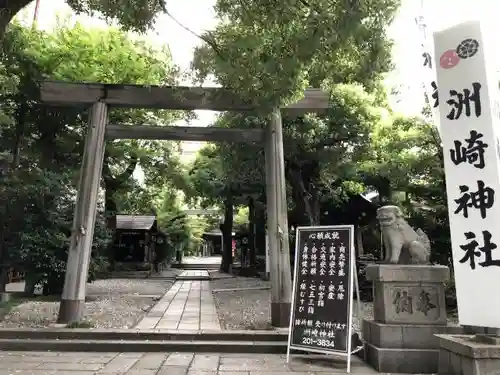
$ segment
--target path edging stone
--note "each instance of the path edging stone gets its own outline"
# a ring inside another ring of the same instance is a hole
[[[189,341],[173,340],[169,341],[119,340],[100,340],[96,341],[90,340],[50,340],[0,339],[0,351],[49,351],[72,352],[185,352],[214,352],[214,348],[219,353],[276,353],[281,354],[286,353],[287,341],[281,341],[273,342],[271,341],[264,342],[254,341],[250,342],[246,341]]]
[[[246,331],[242,330],[234,331],[203,330],[197,331],[159,330],[142,330],[126,329],[122,330],[104,329],[82,329],[54,328],[52,329],[0,329],[0,340],[20,339],[33,340],[88,340],[92,341],[129,340],[168,341],[183,340],[200,342],[205,341],[219,341],[250,342],[257,341],[261,342],[268,341],[286,341],[288,337],[288,332],[283,330],[277,331]]]

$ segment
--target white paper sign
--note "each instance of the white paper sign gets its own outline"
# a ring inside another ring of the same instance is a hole
[[[421,15],[415,19],[419,30],[421,38],[421,63],[422,69],[421,71],[424,88],[431,108],[432,119],[440,135],[440,122],[438,92],[434,51],[432,47],[432,44],[427,35],[427,27],[424,16]]]
[[[498,100],[498,82],[491,56],[494,46],[485,43],[484,32],[478,21],[470,21],[434,34],[438,88],[440,92],[439,114],[445,164],[446,181],[451,233],[454,270],[460,324],[487,327],[500,328],[500,297],[498,293],[500,282],[500,204],[500,169],[497,134],[500,125],[495,107]]]

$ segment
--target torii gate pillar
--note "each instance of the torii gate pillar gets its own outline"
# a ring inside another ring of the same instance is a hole
[[[287,214],[286,188],[284,162],[282,123],[280,108],[275,108],[272,113],[270,121],[267,127],[265,151],[266,159],[266,184],[267,206],[267,227],[269,239],[271,292],[271,317],[272,325],[276,327],[287,327],[289,324],[292,293],[292,288],[290,266],[289,238]]]

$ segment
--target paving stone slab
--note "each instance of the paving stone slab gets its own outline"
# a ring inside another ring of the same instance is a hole
[[[190,370],[205,370],[216,371],[218,368],[220,360],[220,355],[202,354],[195,354],[195,355],[190,367]]]
[[[59,370],[66,371],[70,370],[75,371],[98,371],[104,366],[101,364],[84,364],[80,363],[62,362],[43,362],[36,368],[43,370]]]
[[[169,354],[165,353],[147,353],[140,358],[135,364],[132,369],[135,370],[156,370],[162,366]]]
[[[127,370],[126,375],[156,375],[158,371],[157,369],[152,370],[150,369],[142,369],[138,370],[134,369],[132,369],[128,371]],[[117,373],[116,375],[118,375]]]
[[[134,328],[140,331],[146,329],[153,329],[192,330],[211,329],[221,331],[220,323],[218,319],[214,302],[210,287],[209,281],[186,281],[180,280],[175,282],[173,286]],[[198,275],[205,274],[208,276],[208,272],[194,271],[195,270],[184,271],[184,274]]]
[[[236,355],[212,353],[201,354],[197,353],[109,353],[103,357],[112,358],[108,364],[81,364],[86,359],[99,359],[98,355],[90,356],[85,353],[48,353],[30,357],[30,353],[14,353],[0,352],[2,364],[0,375],[22,374],[43,375],[55,374],[82,375],[92,374],[101,375],[154,375],[293,375],[300,375],[304,374],[313,375],[340,374],[346,372],[345,359],[325,359],[325,357],[313,356],[315,358],[293,358],[289,366],[285,362],[285,355],[257,354],[242,354]],[[357,358],[353,357],[352,374],[367,375],[377,373],[363,363]],[[36,368],[27,368],[23,361],[24,357],[37,358],[32,364]],[[60,358],[61,362],[48,362],[47,358]]]
[[[173,330],[177,330],[177,329],[179,325],[177,322],[161,322],[155,327],[158,329]]]
[[[186,368],[187,369],[193,360],[195,354],[193,353],[171,353],[163,364],[163,366],[182,366]]]
[[[125,352],[116,357],[102,368],[100,369],[100,373],[104,374],[107,373],[113,374],[116,373],[125,373],[131,369],[140,359],[140,357],[134,356],[127,356]]]
[[[186,375],[188,371],[187,367],[171,366],[165,366],[160,368],[156,375]]]
[[[149,316],[144,317],[135,327],[137,329],[146,329],[155,328],[155,327],[158,323],[161,317],[154,317],[147,315]]]

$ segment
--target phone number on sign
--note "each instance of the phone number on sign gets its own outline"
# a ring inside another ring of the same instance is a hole
[[[317,339],[309,337],[302,337],[301,342],[304,345],[314,345],[322,347],[331,348],[335,347],[335,343],[333,340],[321,339]]]

